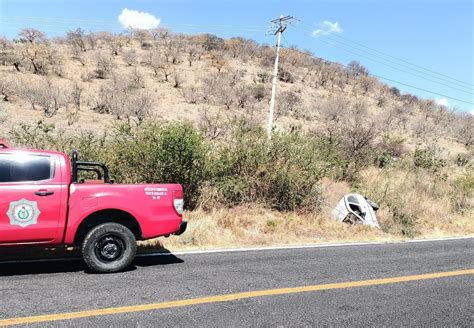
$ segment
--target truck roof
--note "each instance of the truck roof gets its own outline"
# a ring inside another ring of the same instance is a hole
[[[9,152],[9,153],[18,151],[22,152],[26,152],[30,153],[39,154],[59,155],[61,156],[68,157],[65,153],[54,151],[46,150],[42,150],[23,148],[14,148],[9,145],[4,139],[0,139],[0,152]]]
[[[9,144],[4,140],[5,139],[0,138],[0,148],[10,148]]]

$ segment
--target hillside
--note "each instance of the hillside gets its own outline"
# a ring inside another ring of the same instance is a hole
[[[0,41],[1,83],[1,92],[6,98],[2,105],[2,134],[15,122],[10,111],[25,115],[26,122],[31,123],[46,118],[58,125],[72,129],[87,127],[102,131],[117,118],[135,120],[148,119],[201,121],[205,111],[223,116],[244,114],[253,117],[256,123],[264,123],[267,114],[274,52],[272,47],[259,45],[252,41],[239,38],[224,40],[212,35],[189,36],[175,35],[163,28],[149,34],[139,31],[125,35],[114,35],[107,33],[86,34],[81,30],[69,33],[65,39],[48,40],[43,36],[25,35],[21,41],[12,42],[4,39]],[[343,117],[348,108],[357,103],[359,116],[368,124],[376,123],[383,130],[403,134],[412,139],[428,142],[440,137],[464,144],[472,144],[472,136],[462,132],[472,125],[472,120],[451,113],[448,108],[438,105],[432,100],[422,100],[410,94],[401,95],[398,89],[387,85],[368,75],[366,69],[355,61],[346,69],[336,63],[332,63],[295,49],[282,49],[276,126],[284,131],[301,125],[304,129],[314,129],[334,119],[334,112]],[[137,101],[141,102],[141,109],[133,108]],[[103,113],[111,115],[95,115]]]
[[[66,151],[89,144],[86,154],[106,161],[116,168],[116,177],[135,182],[182,176],[176,174],[150,176],[129,173],[135,169],[132,159],[122,155],[130,150],[118,142],[133,139],[136,145],[151,146],[150,134],[172,133],[153,124],[167,122],[184,123],[194,126],[198,144],[211,151],[203,156],[203,167],[208,160],[229,164],[221,152],[240,154],[245,150],[245,162],[240,159],[225,173],[206,167],[206,173],[191,182],[197,197],[191,201],[195,210],[188,215],[196,221],[187,244],[202,245],[217,231],[232,244],[244,239],[251,243],[295,242],[317,238],[366,238],[369,234],[381,239],[391,236],[441,235],[474,233],[472,192],[474,180],[473,165],[474,121],[472,116],[457,114],[431,100],[420,99],[381,82],[370,75],[366,68],[355,61],[345,67],[297,49],[282,49],[275,122],[278,144],[273,157],[251,148],[265,142],[260,130],[266,122],[271,85],[271,72],[274,59],[274,48],[241,38],[222,39],[212,35],[180,35],[165,29],[132,32],[125,34],[71,32],[63,38],[49,39],[39,31],[24,29],[15,41],[0,38],[0,133],[17,144],[39,147],[52,147]],[[370,232],[366,229],[341,227],[327,220],[331,208],[343,194],[350,190],[362,191],[381,204],[380,219],[384,232]],[[286,173],[283,183],[306,185],[298,190],[290,206],[276,206],[282,196],[275,189],[281,190],[280,171],[272,171],[276,158]],[[313,186],[318,186],[318,207],[304,205],[315,200]],[[292,156],[303,156],[296,163],[288,164]],[[310,165],[302,167],[305,160],[319,165],[317,169]],[[273,172],[263,178],[258,177],[259,172]],[[129,127],[128,134],[123,134],[123,123]],[[288,150],[288,156],[279,154],[283,148]],[[235,170],[243,162],[250,166]],[[247,161],[260,154],[255,163]],[[310,216],[310,227],[303,222]],[[219,245],[219,239],[207,241]],[[137,147],[135,155],[144,153]]]

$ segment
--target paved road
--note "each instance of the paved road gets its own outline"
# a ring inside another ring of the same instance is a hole
[[[183,300],[235,293],[417,275],[429,273],[460,271],[474,268],[474,239],[397,244],[273,250],[240,252],[154,256],[137,258],[134,269],[122,273],[106,275],[88,274],[81,260],[31,262],[22,264],[0,263],[0,319],[138,305]],[[96,316],[67,320],[41,322],[31,325],[36,327],[55,326],[88,327],[92,326],[149,327],[249,327],[384,326],[472,327],[474,323],[474,276],[472,273],[449,277],[377,285],[248,298],[227,302],[216,302],[155,310]]]

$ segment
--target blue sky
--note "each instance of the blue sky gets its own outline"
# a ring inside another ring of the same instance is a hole
[[[474,79],[473,26],[474,6],[472,0],[389,0],[385,1],[367,0],[313,0],[272,1],[256,0],[208,0],[204,1],[190,0],[137,0],[133,1],[111,0],[0,0],[0,33],[12,39],[22,27],[33,27],[43,30],[50,36],[58,36],[69,30],[81,27],[87,30],[107,30],[119,32],[123,29],[117,19],[124,8],[150,13],[160,20],[162,25],[174,31],[190,33],[209,32],[225,37],[242,36],[264,43],[274,43],[274,37],[264,33],[270,21],[281,14],[294,16],[302,22],[285,30],[283,44],[311,50],[316,56],[346,64],[352,60],[359,60],[373,74],[441,94],[437,95],[392,82],[387,82],[406,92],[410,92],[426,98],[432,98],[463,111],[474,110],[474,105],[447,98],[447,96],[474,103],[473,89]],[[337,23],[337,28],[330,34],[313,37],[310,33],[320,27],[326,29]],[[363,47],[361,45],[380,51],[393,57],[391,58]]]

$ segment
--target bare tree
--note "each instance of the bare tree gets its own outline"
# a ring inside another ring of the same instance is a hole
[[[215,68],[216,68],[219,73],[222,71],[223,67],[227,65],[227,62],[224,57],[222,53],[218,52],[213,52],[211,55],[211,66]]]
[[[279,115],[287,115],[291,113],[295,113],[299,110],[302,103],[301,97],[296,93],[292,91],[282,91],[278,97],[279,101],[277,103],[277,108],[276,113]]]
[[[48,53],[47,52],[49,64],[52,70],[56,75],[60,77],[64,77],[64,61],[63,57],[59,51],[53,47],[47,47]]]
[[[357,61],[351,61],[347,66],[347,70],[352,76],[359,77],[364,76],[368,76],[369,72],[366,68]]]
[[[17,78],[11,75],[3,75],[3,73],[0,77],[0,100],[6,101],[6,102],[10,101],[12,97],[16,92],[18,88],[17,82]]]
[[[251,95],[252,89],[248,85],[240,84],[235,90],[235,97],[237,106],[242,109],[246,108],[252,100],[252,93]]]
[[[362,95],[366,95],[373,89],[376,84],[376,80],[374,78],[366,76],[362,76],[357,79],[357,84],[356,84]]]
[[[232,58],[237,58],[242,52],[244,45],[245,47],[244,40],[241,38],[231,38],[225,42],[225,49],[231,53]]]
[[[73,60],[77,60],[82,66],[85,66],[87,61],[86,60],[86,56],[85,56],[83,51],[79,50],[81,49],[77,47],[72,47],[71,50],[71,56]]]
[[[46,75],[48,73],[49,63],[49,55],[47,46],[44,44],[35,44],[31,43],[21,48],[24,60],[34,74],[42,75]]]
[[[81,102],[83,94],[84,88],[77,82],[75,82],[72,88],[71,96],[72,102],[77,112],[81,110]]]
[[[23,85],[22,96],[23,98],[28,100],[31,104],[33,109],[40,107],[46,117],[52,117],[62,108],[67,109],[69,103],[71,98],[71,90],[67,84],[54,82],[50,79],[42,78],[27,82],[29,83]]]
[[[238,76],[231,74],[219,73],[215,73],[208,76],[201,81],[203,86],[202,91],[203,97],[206,102],[220,105],[224,105],[229,110],[236,101],[236,97],[235,90],[237,86],[238,80]]]
[[[148,39],[149,39],[151,35],[149,31],[148,30],[136,29],[131,29],[130,32],[131,37],[137,40],[142,44]]]
[[[68,32],[66,36],[67,40],[75,50],[76,48],[78,52],[86,52],[86,35],[85,31],[80,28],[79,28],[74,31],[72,31]]]
[[[160,56],[157,56],[152,59],[151,67],[152,66],[155,76],[157,76],[161,73],[162,74],[164,78],[164,82],[169,82],[169,76],[172,74],[173,70],[170,63]]]
[[[182,93],[183,97],[187,103],[191,104],[195,104],[199,102],[199,101],[202,97],[201,93],[200,93],[198,88],[193,84],[194,85],[188,86],[190,87],[185,87],[182,89]]]
[[[129,106],[130,114],[136,119],[136,123],[139,125],[143,123],[143,121],[151,116],[153,105],[153,100],[148,94],[144,93],[139,93],[141,94],[134,95],[131,99]]]
[[[231,86],[228,84],[220,84],[217,93],[217,99],[221,104],[225,105],[226,109],[230,110],[232,105],[235,103],[236,99],[235,93],[235,89]]]
[[[465,145],[470,147],[474,145],[474,115],[468,113],[457,117],[457,124],[456,128],[455,128],[458,140]]]
[[[224,39],[212,34],[203,34],[201,35],[197,36],[193,39],[201,44],[203,49],[206,51],[220,50],[224,49],[225,45],[225,43]]]
[[[91,32],[84,36],[85,44],[86,44],[85,49],[95,50],[97,46],[99,38],[97,33]]]
[[[135,67],[132,72],[131,79],[134,87],[139,88],[145,88],[145,80],[143,75],[137,67]]]
[[[1,60],[3,66],[5,66],[9,65],[13,50],[13,45],[9,40],[2,36],[0,36],[0,62]]]
[[[224,125],[221,118],[218,114],[212,115],[208,109],[205,109],[201,117],[199,125],[200,129],[205,133],[207,137],[211,139],[215,139],[224,132]]]
[[[122,55],[123,59],[128,66],[132,66],[137,64],[138,60],[138,56],[136,51],[132,49],[128,50],[125,50]]]
[[[175,71],[173,75],[173,87],[176,88],[181,88],[181,87],[183,83],[183,79],[181,75],[177,72]]]
[[[103,52],[98,52],[96,55],[96,68],[95,72],[97,76],[97,78],[102,79],[106,79],[115,67],[114,58],[107,54]]]
[[[44,32],[37,30],[33,28],[23,28],[18,34],[20,41],[24,42],[28,42],[32,44],[38,41],[42,41],[44,40],[46,36]]]
[[[186,51],[187,53],[187,59],[189,67],[191,67],[194,60],[196,59],[197,55],[197,48],[193,46],[188,46]]]

